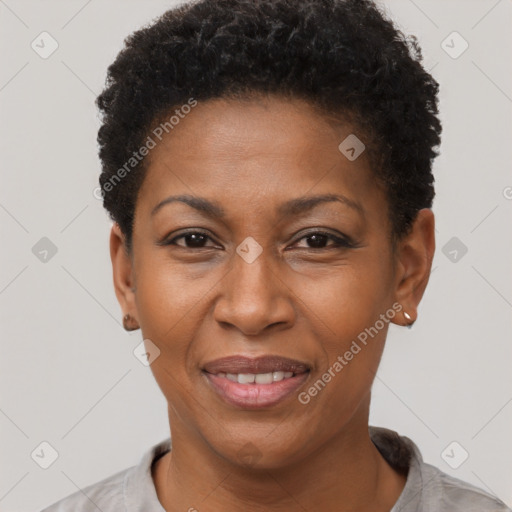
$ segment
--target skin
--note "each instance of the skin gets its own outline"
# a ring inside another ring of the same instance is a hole
[[[338,149],[339,143],[356,130],[347,123],[331,123],[304,101],[269,96],[242,101],[217,99],[198,104],[150,153],[148,171],[137,199],[132,254],[125,253],[125,238],[116,223],[111,230],[110,245],[115,291],[124,314],[129,313],[140,323],[143,339],[150,339],[161,351],[150,367],[167,401],[173,449],[156,463],[152,471],[158,498],[167,511],[297,510],[390,511],[407,480],[386,462],[368,436],[368,422],[371,388],[384,348],[388,324],[306,405],[299,403],[296,392],[278,405],[258,410],[242,410],[224,402],[210,387],[200,368],[208,361],[235,354],[253,357],[270,354],[294,358],[312,365],[310,375],[298,392],[306,390],[349,348],[353,340],[397,302],[404,308],[391,321],[399,325],[408,325],[404,310],[415,320],[418,306],[428,281],[434,252],[434,216],[430,209],[420,210],[409,234],[392,247],[386,195],[376,181],[365,153],[351,163]],[[314,209],[290,216],[278,215],[277,208],[288,199],[327,193],[341,194],[360,205],[363,213],[340,202],[319,203]],[[181,202],[169,203],[152,216],[150,211],[166,197],[179,194],[197,195],[219,203],[226,212],[222,219],[211,218]],[[264,250],[251,265],[236,253],[237,246],[250,235]],[[310,236],[319,229],[353,239],[354,247],[337,246],[335,241],[324,237],[316,247]],[[183,228],[197,228],[209,236],[196,244],[189,238],[179,238],[174,245],[160,246],[157,242],[183,234]],[[243,461],[237,453],[250,443],[256,447],[260,458],[251,462]]]

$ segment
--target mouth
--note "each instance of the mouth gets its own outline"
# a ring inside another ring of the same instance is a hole
[[[239,408],[254,409],[272,406],[280,403],[300,387],[307,379],[311,369],[308,364],[295,360],[278,356],[264,356],[256,358],[249,358],[241,356],[231,356],[206,363],[202,371],[206,377],[212,389],[226,402]]]

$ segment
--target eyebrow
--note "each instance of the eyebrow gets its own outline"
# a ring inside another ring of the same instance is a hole
[[[312,209],[318,205],[323,203],[334,202],[339,202],[356,211],[364,217],[364,210],[362,206],[359,202],[350,199],[344,195],[336,194],[322,194],[324,195],[306,196],[293,199],[284,203],[277,209],[280,216],[292,216]]]
[[[170,196],[158,203],[151,212],[151,216],[155,215],[163,206],[175,202],[182,202],[199,211],[207,215],[207,216],[220,218],[224,217],[225,213],[223,209],[219,204],[200,197],[188,195],[176,195],[174,196]]]
[[[277,211],[280,216],[293,216],[310,210],[323,203],[334,202],[340,202],[364,216],[364,210],[360,203],[340,194],[322,194],[324,195],[307,196],[296,198],[288,201],[280,205]],[[200,197],[188,195],[176,195],[167,197],[156,205],[151,212],[151,216],[155,215],[163,206],[175,202],[181,202],[213,218],[222,218],[226,215],[224,209],[216,202]]]

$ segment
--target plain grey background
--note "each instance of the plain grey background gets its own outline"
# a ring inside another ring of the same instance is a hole
[[[0,424],[1,434],[0,510],[15,512],[38,510],[77,490],[137,463],[145,450],[169,435],[166,403],[149,370],[132,353],[141,340],[140,330],[128,334],[121,327],[121,312],[113,290],[108,241],[111,222],[93,194],[100,170],[96,142],[99,121],[93,101],[103,86],[107,67],[121,48],[124,37],[176,4],[170,0],[44,0],[0,0],[1,64],[0,68],[1,164],[0,212],[1,232],[0,303],[2,327]],[[433,207],[437,220],[437,249],[430,283],[412,330],[391,326],[383,359],[374,387],[370,423],[394,429],[418,443],[426,461],[453,475],[482,487],[512,505],[512,342],[510,317],[512,305],[511,162],[512,52],[510,42],[512,0],[388,0],[382,3],[405,32],[416,34],[424,51],[425,65],[441,84],[441,115],[444,126],[442,153],[435,163],[437,196]],[[51,453],[44,441],[58,451],[58,458],[46,469],[41,468],[34,453]],[[45,31],[59,44],[55,53],[43,59],[31,46],[33,41],[48,52],[52,44]],[[52,245],[57,252],[40,253]],[[460,465],[466,451],[470,456]]]

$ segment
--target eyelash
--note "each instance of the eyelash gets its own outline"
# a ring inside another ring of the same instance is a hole
[[[322,230],[315,231],[312,231],[297,239],[294,244],[304,239],[310,238],[314,235],[322,235],[335,242],[336,243],[320,248],[308,247],[304,249],[308,250],[316,251],[325,250],[332,248],[340,247],[347,248],[354,248],[355,244],[347,238],[344,238]],[[183,233],[167,241],[164,241],[159,244],[165,246],[172,245],[191,250],[202,249],[207,249],[210,247],[198,247],[198,248],[182,246],[174,242],[189,235],[201,235],[206,237],[210,240],[214,240],[206,232],[195,230]]]
[[[355,244],[347,238],[342,237],[326,231],[318,230],[316,231],[312,231],[305,234],[296,240],[294,243],[298,242],[304,239],[310,238],[314,235],[321,235],[326,237],[335,243],[329,246],[321,248],[316,248],[308,247],[305,249],[316,251],[314,250],[319,250],[333,248],[341,248],[339,247],[348,248],[354,248]]]

